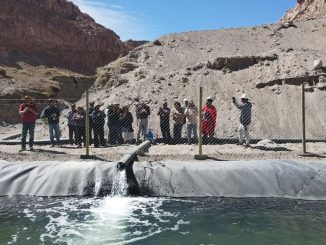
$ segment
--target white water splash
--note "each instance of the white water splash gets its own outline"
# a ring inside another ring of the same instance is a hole
[[[112,183],[111,196],[112,197],[117,196],[122,197],[126,197],[127,195],[127,186],[128,188],[127,181],[126,172],[125,170],[121,171],[116,168],[115,171]]]
[[[172,213],[161,209],[162,203],[168,200],[160,198],[144,198],[140,197],[136,198],[117,196],[109,196],[103,199],[72,199],[63,201],[62,206],[49,208],[41,208],[41,210],[45,210],[49,219],[49,223],[45,226],[46,232],[40,238],[43,243],[51,242],[55,243],[72,245],[79,244],[99,245],[110,244],[125,244],[144,239],[167,230],[174,230],[180,228],[175,226],[182,222],[182,217],[178,217],[179,213]]]

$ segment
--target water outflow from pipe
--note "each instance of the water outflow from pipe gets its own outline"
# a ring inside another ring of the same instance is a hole
[[[110,196],[112,197],[116,196],[120,197],[124,197],[128,195],[128,188],[126,171],[125,169],[121,171],[117,168],[115,168],[114,177],[113,177],[111,193]]]

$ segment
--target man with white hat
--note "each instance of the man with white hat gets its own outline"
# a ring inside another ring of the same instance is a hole
[[[189,103],[189,99],[187,98],[186,98],[182,101],[184,101],[185,107],[183,108],[187,108]]]
[[[252,103],[249,101],[249,97],[245,94],[244,93],[241,97],[241,104],[238,104],[235,98],[236,97],[232,97],[233,104],[241,111],[240,117],[239,136],[239,143],[237,144],[242,145],[244,142],[246,147],[248,147],[250,143],[249,126],[251,122],[252,108]]]

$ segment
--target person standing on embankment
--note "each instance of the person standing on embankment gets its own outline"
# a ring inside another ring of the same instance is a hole
[[[163,143],[167,144],[171,143],[170,123],[170,115],[171,111],[166,100],[164,100],[162,106],[163,107],[160,107],[157,115],[159,116],[160,120],[160,127],[163,139]]]
[[[23,99],[23,103],[20,105],[19,109],[19,113],[21,118],[22,124],[22,130],[21,147],[21,151],[25,151],[26,149],[26,140],[27,132],[29,132],[29,148],[32,152],[33,150],[34,138],[35,126],[35,122],[37,118],[38,114],[38,109],[36,105],[33,101],[32,97],[26,95]]]
[[[201,110],[202,114],[202,119],[203,117],[202,124],[203,141],[206,145],[212,138],[213,140],[216,125],[217,111],[215,107],[213,105],[214,98],[212,97],[208,97],[206,100],[206,105],[203,106]]]
[[[58,146],[60,142],[60,134],[59,123],[60,111],[56,104],[56,102],[54,99],[50,99],[48,100],[49,104],[44,110],[42,113],[41,118],[46,118],[48,123],[51,146],[52,148],[53,146],[54,148],[55,142]],[[56,138],[56,142],[54,141],[54,137]]]
[[[143,142],[144,141],[146,140],[147,129],[148,127],[148,119],[150,115],[150,110],[149,106],[146,105],[144,101],[141,101],[140,105],[139,103],[136,109],[136,114],[138,121],[137,140],[138,143],[140,140],[141,137]]]
[[[174,107],[172,110],[171,115],[174,122],[173,129],[173,144],[181,144],[182,132],[183,125],[186,123],[186,118],[184,114],[185,110],[185,108],[181,106],[181,103],[177,101],[174,103]]]
[[[94,109],[90,115],[91,121],[92,119],[92,124],[94,135],[93,144],[94,142],[94,147],[98,148],[98,147],[106,145],[104,135],[104,128],[106,115],[105,114],[101,109],[100,111],[101,104],[97,104]]]
[[[240,125],[238,130],[239,134],[239,143],[237,144],[242,145],[244,142],[246,147],[248,147],[250,143],[249,126],[251,122],[252,110],[252,104],[249,100],[248,96],[244,93],[241,98],[241,104],[238,104],[235,97],[232,97],[233,104],[240,110],[241,110],[240,119]]]

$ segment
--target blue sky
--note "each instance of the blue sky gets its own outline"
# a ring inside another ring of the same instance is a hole
[[[286,10],[295,6],[296,0],[70,0],[78,5],[82,12],[88,13],[92,17],[99,23],[114,31],[120,36],[122,40],[132,39],[137,40],[153,40],[164,34],[179,32],[183,32],[201,30],[211,30],[224,28],[250,26],[268,23],[275,23],[278,19],[282,17]]]

